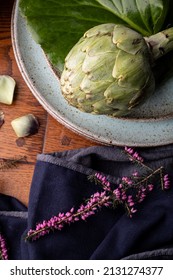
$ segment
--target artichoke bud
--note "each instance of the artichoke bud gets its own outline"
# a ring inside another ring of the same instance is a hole
[[[125,26],[109,23],[96,26],[87,31],[75,46],[70,51],[65,60],[65,66],[61,76],[61,85],[62,93],[69,103],[82,111],[95,114],[103,114],[113,116],[126,116],[136,106],[143,101],[155,91],[155,82],[152,70],[151,62],[152,58],[153,37],[147,39],[137,32]],[[167,40],[164,35],[164,43]],[[162,37],[163,33],[157,39]],[[170,49],[170,45],[166,48]],[[154,47],[155,54],[157,52]]]

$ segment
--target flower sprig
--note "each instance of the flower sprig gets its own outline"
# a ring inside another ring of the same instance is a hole
[[[150,167],[144,163],[144,159],[136,152],[131,148],[127,147],[125,147],[124,151],[128,156],[130,161],[131,161],[138,164],[141,167],[147,171],[147,175],[142,179],[141,177],[141,180],[138,180],[137,185],[135,184],[137,187],[142,183],[146,183],[154,177],[158,175],[159,175],[160,180],[160,184],[163,191],[164,190],[169,189],[170,185],[169,175],[167,174],[163,174],[164,172],[164,167],[162,166],[156,169],[154,169]],[[139,175],[137,174],[136,174],[137,176]]]
[[[100,209],[104,206],[108,207],[109,205],[109,196],[107,196],[105,191],[101,192],[97,192],[90,197],[86,202],[85,204],[81,204],[75,213],[75,211],[73,207],[69,212],[64,213],[60,213],[56,216],[54,216],[50,219],[46,221],[45,219],[42,223],[37,224],[36,229],[34,230],[29,230],[26,237],[26,240],[30,240],[34,241],[42,236],[47,235],[50,231],[54,231],[55,229],[60,230],[67,224],[70,224],[80,220],[85,220],[92,215],[93,215]]]
[[[1,233],[0,234],[0,260],[8,260],[8,254],[6,245],[6,241],[5,240]]]
[[[135,170],[131,176],[123,176],[120,181],[118,185],[111,184],[103,174],[97,172],[87,178],[92,181],[96,184],[101,186],[101,191],[93,194],[82,204],[75,210],[74,206],[68,212],[64,213],[58,213],[58,215],[52,217],[48,220],[44,220],[36,225],[35,229],[30,229],[27,234],[25,239],[29,241],[34,241],[48,234],[52,231],[57,230],[62,230],[65,225],[73,223],[81,220],[85,220],[91,216],[95,214],[104,207],[108,207],[114,209],[121,205],[124,207],[129,217],[132,218],[134,214],[138,211],[138,204],[144,201],[148,194],[155,188],[154,183],[155,177],[159,177],[160,183],[162,190],[168,190],[170,187],[170,182],[168,174],[164,174],[164,169],[162,166],[156,169],[153,169],[145,164],[143,158],[136,152],[131,148],[125,147],[125,152],[128,156],[130,161],[136,163],[142,167],[142,169],[145,169],[145,176],[141,175]]]

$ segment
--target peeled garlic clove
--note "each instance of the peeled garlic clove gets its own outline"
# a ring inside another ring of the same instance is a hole
[[[0,109],[0,127],[3,125],[4,121],[4,114]]]
[[[11,124],[15,132],[18,137],[23,137],[27,136],[32,135],[38,132],[39,124],[39,123],[36,117],[32,114],[28,114],[15,119],[11,122]]]
[[[7,75],[0,75],[0,102],[8,105],[11,105],[13,101],[14,91],[16,83],[14,79],[11,77]]]

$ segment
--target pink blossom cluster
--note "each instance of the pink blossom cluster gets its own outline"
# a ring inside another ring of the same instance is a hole
[[[77,211],[78,214],[80,219],[85,220],[90,216],[94,214],[95,214],[96,211],[104,206],[109,207],[110,205],[110,201],[109,203],[110,198],[111,197],[107,196],[105,191],[101,192],[102,193],[97,192],[93,195],[90,198],[87,202],[86,205],[81,205]]]
[[[129,155],[129,159],[132,161],[137,161],[142,163],[144,161],[142,157],[136,152],[131,148],[127,147],[125,147],[125,152]]]
[[[117,188],[112,191],[110,187],[110,183],[108,182],[106,177],[99,173],[96,173],[95,176],[100,182],[102,185],[103,189],[105,189],[109,194],[111,200],[112,198],[112,204],[114,204],[114,202],[119,202],[117,203],[125,204],[128,209],[129,216],[132,217],[132,214],[136,212],[138,210],[134,208],[135,203],[132,195],[128,195],[127,192],[128,189],[130,189],[126,187],[132,187],[133,183],[134,183],[132,179],[128,177],[122,177],[122,181]],[[136,175],[138,174],[136,173],[135,173]]]
[[[126,207],[126,208],[128,211],[129,216],[132,217],[132,213],[133,214],[138,211],[137,210],[134,206],[136,205],[136,202],[133,196],[133,195],[127,193],[127,190],[129,189],[124,189],[123,184],[120,184],[119,187],[114,190],[113,193],[115,196],[115,200],[116,200],[120,203],[124,204]]]
[[[137,199],[140,204],[146,197],[148,192],[150,192],[154,189],[154,185],[152,184],[148,184],[146,187],[142,186],[141,187],[138,191],[137,195]]]
[[[140,186],[136,190],[135,185],[135,183],[133,188],[133,183],[130,178],[130,184],[128,185],[132,185],[131,188],[127,188],[126,185],[125,185],[121,183],[113,192],[117,201],[124,204],[128,211],[129,216],[132,217],[132,216],[137,210],[136,208],[137,204],[142,202],[146,197],[148,192],[152,191],[154,188],[155,187],[151,184],[147,185],[146,187]],[[124,181],[127,185],[128,181],[126,176],[126,180],[123,179],[123,183]],[[130,189],[131,193],[129,193],[129,191]]]
[[[122,177],[122,181],[123,183],[128,185],[132,185],[133,183],[132,179],[128,177]]]
[[[163,188],[166,190],[170,188],[170,184],[169,175],[167,174],[165,174],[163,178]]]
[[[111,197],[107,196],[105,191],[104,191],[100,193],[98,192],[95,193],[87,200],[86,204],[81,204],[76,213],[73,207],[69,212],[64,213],[60,213],[56,216],[54,216],[48,220],[47,221],[45,220],[41,223],[37,224],[35,229],[32,229],[28,231],[26,238],[26,240],[31,240],[33,241],[40,238],[42,236],[43,236],[47,235],[50,231],[57,230],[61,230],[65,225],[66,224],[70,224],[77,221],[81,220],[85,220],[92,215],[94,215],[98,210],[104,206],[108,207],[109,205],[110,207],[110,201],[109,203],[110,198]]]
[[[110,191],[111,190],[110,187],[110,183],[107,179],[106,176],[103,175],[97,172],[96,174],[95,172],[95,178],[99,180],[103,186],[104,190],[106,191]]]
[[[0,259],[3,260],[8,260],[8,255],[6,245],[5,239],[3,237],[1,233],[0,234]]]

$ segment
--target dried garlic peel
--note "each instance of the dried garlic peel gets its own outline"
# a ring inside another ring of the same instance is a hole
[[[16,83],[14,79],[11,77],[7,75],[0,75],[0,103],[5,103],[3,104],[11,105],[13,101],[14,91]]]

